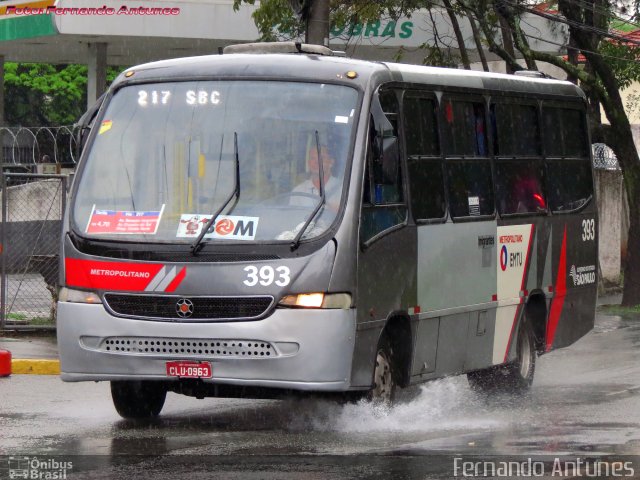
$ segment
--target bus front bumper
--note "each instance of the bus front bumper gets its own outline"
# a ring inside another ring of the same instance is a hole
[[[355,333],[355,310],[323,310],[277,309],[268,317],[262,320],[200,323],[150,321],[116,317],[107,312],[102,305],[58,302],[57,329],[62,381],[140,380],[178,380],[167,375],[167,362],[184,361],[207,362],[211,364],[212,378],[202,380],[213,383],[312,391],[344,391],[349,389]]]

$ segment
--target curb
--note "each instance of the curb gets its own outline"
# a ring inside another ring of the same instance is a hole
[[[51,359],[13,359],[11,362],[12,374],[24,374],[47,375],[60,375],[60,361]]]

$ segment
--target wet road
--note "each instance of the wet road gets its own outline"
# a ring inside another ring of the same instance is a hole
[[[33,456],[98,455],[90,457],[72,457],[75,464],[67,478],[209,478],[213,471],[216,478],[300,478],[302,473],[308,479],[385,478],[449,478],[453,476],[453,458],[491,455],[546,456],[640,455],[640,317],[598,316],[596,329],[571,347],[540,357],[533,388],[527,396],[484,398],[469,390],[465,376],[432,382],[415,390],[412,397],[390,410],[364,403],[343,405],[321,400],[299,400],[269,401],[212,399],[198,400],[170,393],[160,419],[152,422],[133,422],[120,419],[111,405],[108,383],[63,384],[57,377],[17,375],[0,381],[0,454]],[[635,459],[635,475],[640,476],[640,457]]]

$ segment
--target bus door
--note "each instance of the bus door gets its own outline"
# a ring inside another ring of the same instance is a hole
[[[386,320],[395,312],[406,311],[408,306],[415,306],[416,232],[415,227],[408,224],[403,177],[404,173],[400,162],[399,115],[399,105],[396,91],[380,89],[372,100],[368,137],[362,208],[360,222],[358,257],[357,298],[357,315],[358,328],[353,372],[352,385],[371,385],[371,366],[380,334]]]

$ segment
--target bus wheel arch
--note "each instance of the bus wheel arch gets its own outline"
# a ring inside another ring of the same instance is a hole
[[[396,314],[389,317],[379,337],[375,353],[372,386],[369,396],[373,401],[392,402],[397,387],[405,387],[409,384],[412,340],[410,321],[406,315]]]
[[[538,354],[538,342],[535,331],[540,331],[540,319],[535,315],[540,315],[541,311],[538,299],[531,303],[531,297],[521,316],[513,343],[513,348],[515,352],[515,358],[507,363],[467,373],[467,377],[471,388],[476,391],[483,393],[507,393],[518,394],[526,392],[532,384],[535,372],[536,358]]]
[[[528,321],[531,327],[533,333],[536,349],[539,354],[544,352],[547,323],[547,315],[548,311],[546,298],[542,291],[536,291],[531,293],[527,302],[523,316],[522,321]]]

